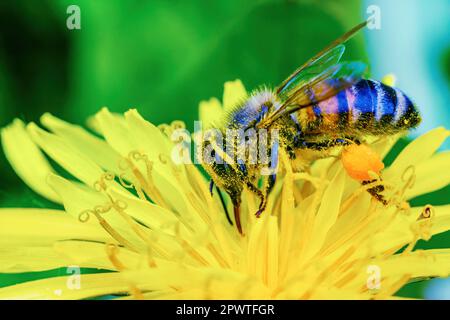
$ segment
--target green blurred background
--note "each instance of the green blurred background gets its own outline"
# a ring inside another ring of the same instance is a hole
[[[184,120],[191,129],[197,116],[198,101],[214,96],[221,97],[224,81],[240,78],[249,90],[262,84],[277,85],[295,68],[331,41],[365,18],[367,5],[377,3],[391,13],[401,14],[402,6],[393,7],[383,1],[365,1],[351,0],[335,1],[291,0],[239,1],[235,0],[209,1],[82,0],[77,1],[21,0],[0,3],[0,126],[7,125],[15,116],[27,121],[38,121],[41,113],[48,112],[69,121],[83,125],[86,118],[103,106],[108,106],[113,112],[122,112],[134,106],[149,120],[155,123],[169,122],[175,119]],[[55,205],[33,194],[15,175],[2,154],[0,158],[0,207],[55,207]],[[368,63],[374,58],[377,68],[371,72],[379,78],[387,64],[379,59],[378,48],[366,31],[349,42],[345,56],[346,60],[361,60]],[[0,287],[41,277],[65,274],[63,269],[45,273],[14,275],[0,274]],[[67,7],[72,4],[79,5],[81,12],[81,30],[70,30],[66,27]],[[439,64],[439,74],[445,75],[440,82],[448,95],[449,64],[448,35]],[[414,200],[414,204],[449,203],[449,187],[435,193]],[[429,282],[423,281],[409,285],[400,292],[402,296],[423,297]],[[419,246],[425,247],[450,247],[450,237],[447,233]],[[398,144],[390,159],[407,143],[406,139]],[[379,34],[387,37],[396,32],[393,28]],[[426,1],[410,1],[408,5],[423,5]],[[448,0],[435,0],[448,8]]]

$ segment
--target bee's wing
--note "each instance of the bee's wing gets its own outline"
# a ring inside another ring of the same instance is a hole
[[[268,127],[274,121],[285,114],[292,113],[300,109],[312,106],[335,95],[342,90],[351,86],[361,79],[367,66],[361,62],[342,62],[330,67],[321,73],[312,77],[306,83],[291,90],[283,103],[277,110],[270,114],[257,125],[260,127]]]
[[[279,86],[277,90],[277,94],[281,99],[285,100],[295,91],[309,82],[315,77],[334,65],[338,63],[342,56],[345,50],[345,46],[341,44],[326,52],[317,60],[312,64],[301,68],[300,72],[296,72],[292,75]]]
[[[281,107],[261,121],[260,126],[267,126],[285,113],[291,113],[303,108],[313,105],[334,95],[358,81],[362,76],[365,69],[365,65],[359,62],[342,63],[338,64],[345,50],[345,46],[343,43],[368,24],[366,20],[356,26],[333,42],[309,60],[288,77],[278,88],[276,92],[280,98],[284,101]],[[315,94],[311,98],[311,92]]]
[[[346,41],[357,32],[367,25],[367,21],[364,21],[356,26],[346,33],[331,43],[296,70],[277,88],[277,93],[281,98],[285,98],[293,90],[297,87],[301,87],[313,77],[321,73],[330,67],[339,62],[345,50],[344,42]]]
[[[349,87],[360,80],[366,69],[365,63],[353,61],[354,62],[342,62],[331,67],[324,71],[320,74],[315,76],[302,86],[291,92],[291,93],[283,103],[282,107],[295,105],[298,109],[310,106],[329,98],[345,88]]]

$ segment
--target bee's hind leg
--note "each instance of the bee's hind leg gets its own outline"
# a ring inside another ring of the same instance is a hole
[[[312,142],[302,141],[300,147],[309,148],[317,150],[324,150],[332,147],[339,146],[344,146],[352,144],[360,145],[361,144],[360,140],[354,137],[344,137],[342,138],[334,139],[317,142]],[[382,194],[385,189],[384,185],[380,184],[376,184],[377,182],[381,182],[381,177],[377,178],[379,179],[365,180],[361,181],[361,185],[365,186],[369,184],[375,184],[373,187],[368,187],[367,191],[372,197],[384,205],[388,205],[388,202]]]
[[[266,198],[261,190],[260,190],[253,184],[249,181],[246,181],[246,185],[249,190],[255,194],[260,198],[260,204],[258,210],[255,214],[257,218],[259,218],[261,214],[265,209],[267,204]]]
[[[384,205],[386,205],[389,203],[388,202],[381,193],[385,190],[385,187],[383,185],[379,184],[380,185],[377,185],[368,189],[367,190],[368,193],[375,199],[380,202]],[[360,183],[364,186],[369,184],[374,183],[381,181],[381,178],[378,179],[369,180],[365,180]]]
[[[265,190],[265,194],[254,185],[250,182],[246,182],[246,184],[249,190],[257,195],[260,199],[260,204],[258,210],[255,214],[256,217],[259,218],[261,214],[266,210],[267,204],[268,196],[273,188],[276,180],[276,174],[272,174],[268,176],[268,179]]]
[[[341,138],[325,140],[317,142],[311,142],[303,140],[299,142],[298,143],[298,147],[301,148],[305,148],[317,150],[325,150],[333,147],[349,145],[353,143],[358,145],[361,143],[357,138],[351,137],[345,137]]]

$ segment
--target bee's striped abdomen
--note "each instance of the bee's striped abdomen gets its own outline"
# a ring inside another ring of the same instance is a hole
[[[345,90],[348,98],[349,112],[348,122],[351,127],[358,129],[370,128],[370,127],[374,126],[379,113],[377,109],[378,107],[377,98],[379,89],[373,81],[365,80],[361,80],[353,86]]]
[[[303,116],[299,115],[302,120],[314,123],[313,127],[314,131],[327,132],[344,132],[357,131],[375,135],[389,132],[398,131],[415,127],[420,121],[420,117],[415,107],[409,98],[399,90],[385,85],[380,82],[372,80],[360,80],[358,83],[346,89],[341,91],[334,96],[319,103],[309,110],[305,110]]]
[[[372,80],[361,80],[358,83],[346,90],[355,96],[353,106],[354,117],[353,117],[355,126],[375,134],[380,133],[384,133],[386,130],[397,131],[410,128],[415,126],[419,123],[420,119],[419,115],[415,107],[409,98],[404,93],[397,89],[387,86],[380,82]]]

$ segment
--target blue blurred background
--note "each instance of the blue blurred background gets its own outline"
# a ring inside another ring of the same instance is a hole
[[[397,85],[417,102],[424,119],[422,126],[412,134],[418,134],[439,125],[450,127],[449,89],[450,79],[450,0],[343,0],[339,1],[297,0],[214,1],[202,0],[189,1],[129,0],[20,0],[0,2],[0,126],[7,125],[15,116],[27,121],[38,121],[41,113],[48,112],[71,122],[83,124],[86,118],[105,105],[115,112],[122,112],[134,106],[153,123],[169,122],[175,119],[184,120],[190,129],[197,116],[198,101],[214,96],[221,97],[224,81],[240,78],[249,90],[262,84],[275,85],[281,82],[288,74],[334,39],[367,17],[367,9],[371,4],[380,7],[381,30],[367,30],[349,41],[344,60],[363,60],[370,66],[371,76],[378,80],[390,72],[397,76]],[[52,203],[37,196],[20,181],[0,153],[0,207],[58,207]],[[400,290],[399,295],[410,297],[449,298],[448,280],[412,282]],[[65,274],[61,269],[47,272],[15,275],[0,274],[0,286],[38,278]],[[413,200],[414,205],[449,203],[450,191],[449,187]],[[67,7],[73,4],[79,5],[81,15],[81,30],[70,30],[66,27]],[[421,248],[450,247],[450,234],[444,233],[417,245]],[[387,164],[409,140],[402,139],[388,158]]]
[[[397,86],[410,95],[419,107],[423,117],[423,123],[412,135],[419,135],[437,126],[443,126],[450,127],[450,95],[449,88],[450,60],[450,0],[435,0],[431,1],[417,0],[364,0],[364,6],[377,5],[381,11],[381,30],[366,31],[367,47],[372,77],[380,79],[384,74],[393,73],[397,78]],[[446,141],[446,149],[450,148],[450,141]]]

